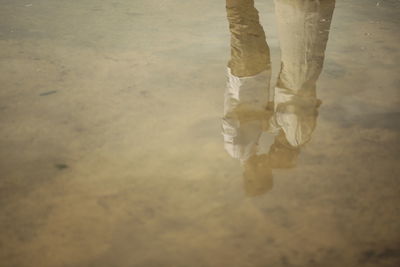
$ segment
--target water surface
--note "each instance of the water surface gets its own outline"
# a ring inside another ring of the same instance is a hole
[[[100,1],[1,0],[0,13],[0,230],[0,266],[99,267],[139,267],[172,266],[176,267],[349,266],[400,266],[399,106],[400,2],[395,0],[277,1],[228,1],[124,0]]]

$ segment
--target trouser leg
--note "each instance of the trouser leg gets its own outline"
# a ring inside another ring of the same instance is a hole
[[[281,48],[281,69],[275,89],[274,93],[275,113],[276,122],[284,131],[288,142],[293,146],[299,146],[309,141],[315,128],[319,102],[316,97],[316,82],[321,72],[323,64],[325,51],[328,39],[330,25],[335,4],[335,0],[275,0],[275,4],[279,37]]]
[[[227,0],[226,5],[227,17],[229,25],[229,29],[231,34],[231,58],[227,66],[231,69],[232,74],[238,77],[244,77],[253,76],[261,72],[270,68],[270,57],[269,48],[266,41],[266,37],[263,28],[259,22],[259,17],[257,9],[254,6],[254,0]]]
[[[226,0],[227,17],[231,36],[231,57],[228,63],[228,76],[227,87],[225,93],[224,114],[222,125],[225,144],[225,148],[231,156],[245,160],[256,152],[258,140],[267,121],[270,115],[266,111],[269,97],[270,69],[270,61],[269,50],[264,31],[259,21],[258,11],[254,6],[254,0]]]

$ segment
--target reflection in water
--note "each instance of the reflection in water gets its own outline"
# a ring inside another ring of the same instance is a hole
[[[309,24],[292,22],[304,18],[304,8],[278,2],[279,14],[292,14],[279,17],[284,62],[279,84],[279,89],[275,88],[280,62],[276,57],[275,8],[272,1],[260,0],[259,16],[269,23],[264,26],[271,54],[273,80],[269,90],[270,68],[267,44],[255,10],[250,4],[228,2],[232,33],[232,59],[229,64],[230,77],[224,122],[224,131],[228,149],[235,159],[228,156],[218,135],[221,112],[221,82],[229,44],[225,6],[214,0],[57,1],[51,0],[2,0],[0,11],[0,236],[0,267],[338,267],[400,266],[400,163],[400,76],[399,0],[378,1],[354,0],[336,2],[322,73],[317,82],[317,97],[323,100],[323,108],[310,108],[310,118],[302,115],[298,100],[314,85],[318,72],[308,64],[322,63],[323,41],[313,42],[321,47],[303,48],[314,39],[304,37],[296,27]],[[256,198],[248,198],[244,195],[242,173],[246,175],[246,190],[254,196],[270,189],[274,178],[273,190]],[[304,79],[304,72],[310,70],[308,82],[302,88],[294,78]],[[286,105],[281,94],[292,91],[293,101]],[[302,50],[313,53],[303,62],[292,55],[301,55]],[[298,123],[301,135],[291,135],[293,121]],[[314,21],[319,12],[312,12],[306,17]],[[311,134],[315,119],[319,123]],[[310,125],[310,132],[305,131],[304,126]]]
[[[226,0],[227,15],[231,36],[231,58],[228,64],[228,80],[225,94],[224,113],[222,124],[225,148],[231,156],[240,160],[244,167],[244,185],[246,193],[252,196],[262,194],[272,189],[272,169],[279,168],[289,168],[295,166],[300,147],[309,141],[316,126],[317,112],[320,102],[316,96],[316,81],[321,73],[331,20],[335,4],[334,0],[317,1],[307,0],[275,0],[275,5],[281,50],[281,68],[277,83],[271,97],[269,86],[271,75],[271,66],[268,46],[263,28],[260,24],[258,13],[253,0]],[[260,137],[264,131],[275,139],[267,154],[258,154]]]

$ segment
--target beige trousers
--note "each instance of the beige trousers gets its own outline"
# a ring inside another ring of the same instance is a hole
[[[316,126],[317,110],[320,103],[316,96],[316,82],[322,69],[332,16],[335,4],[335,0],[275,0],[275,8],[281,52],[281,67],[277,83],[274,87],[274,96],[269,96],[271,68],[269,49],[263,28],[259,22],[258,12],[254,6],[254,0],[226,0],[227,15],[231,37],[231,57],[228,64],[228,78],[225,96],[223,130],[226,150],[234,157],[243,160],[250,158],[257,150],[258,140],[263,130],[268,130],[272,132],[282,132],[277,140],[287,147],[296,148],[308,142]],[[273,104],[268,107],[268,100],[273,98]]]

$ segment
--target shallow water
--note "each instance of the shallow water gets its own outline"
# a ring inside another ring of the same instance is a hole
[[[330,27],[330,18],[320,14],[318,8],[310,11],[284,0],[277,0],[287,11],[276,13],[273,1],[256,1],[261,24],[247,6],[233,16],[249,16],[257,29],[256,33],[230,31],[225,1],[175,0],[100,1],[2,0],[0,11],[0,215],[0,266],[152,267],[157,266],[208,267],[235,266],[239,267],[284,266],[400,266],[400,171],[399,160],[400,106],[399,49],[400,1],[336,0]],[[240,62],[236,65],[229,64],[234,81],[261,77],[262,98],[252,93],[246,95],[251,102],[227,98],[227,63]],[[237,54],[231,54],[231,35],[239,40]],[[288,89],[287,81],[292,81],[291,93],[286,99],[278,88]],[[304,23],[305,13],[318,20]],[[268,47],[263,41],[260,25],[265,33]],[[321,33],[318,21],[325,23]],[[239,19],[237,26],[248,25]],[[231,128],[222,127],[227,120]]]

